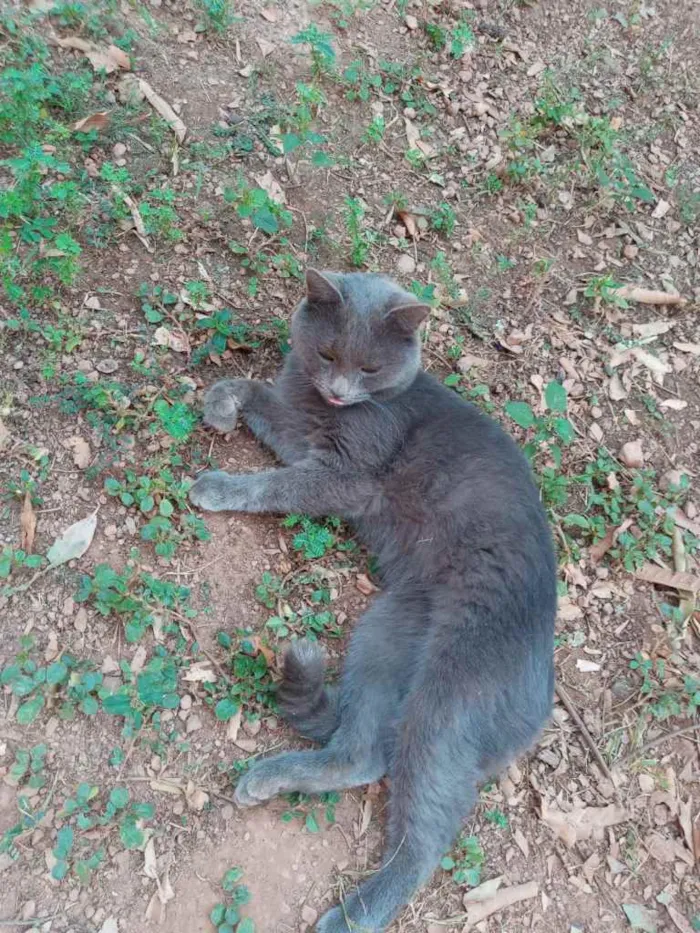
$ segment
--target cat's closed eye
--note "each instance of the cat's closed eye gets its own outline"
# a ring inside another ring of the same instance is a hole
[[[327,362],[334,362],[336,358],[334,353],[329,350],[323,350],[319,349],[318,353],[321,358],[322,359]]]
[[[360,367],[360,371],[364,374],[371,375],[378,373],[381,367],[378,365],[367,365]]]

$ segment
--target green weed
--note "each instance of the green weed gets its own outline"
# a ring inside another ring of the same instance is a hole
[[[219,933],[255,933],[255,926],[251,918],[241,918],[241,908],[248,904],[251,898],[250,891],[246,885],[240,883],[244,873],[241,868],[236,867],[228,870],[222,880],[222,888],[226,895],[225,900],[217,903],[209,914],[209,918]]]
[[[452,856],[446,856],[441,861],[441,867],[446,871],[450,872],[453,880],[456,884],[474,887],[480,883],[485,860],[485,855],[477,837],[461,834],[457,842]]]

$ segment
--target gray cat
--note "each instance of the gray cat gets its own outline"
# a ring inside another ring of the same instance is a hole
[[[418,330],[430,309],[383,276],[307,272],[307,295],[292,317],[292,351],[274,388],[251,380],[223,380],[207,391],[204,422],[224,432],[232,430],[239,410],[253,433],[274,451],[286,466],[250,475],[209,472],[199,476],[189,496],[202,509],[340,515],[350,522],[379,563],[383,590],[354,628],[340,686],[324,686],[324,657],[317,644],[300,639],[288,649],[278,698],[284,716],[299,733],[322,744],[322,749],[284,753],[255,763],[237,784],[235,800],[245,808],[290,791],[316,793],[357,786],[391,776],[391,796],[384,864],[341,904],[321,917],[318,933],[381,932],[433,872],[478,796],[478,785],[532,743],[550,713],[553,690],[553,632],[556,604],[556,569],[549,529],[525,458],[498,425],[421,370]]]

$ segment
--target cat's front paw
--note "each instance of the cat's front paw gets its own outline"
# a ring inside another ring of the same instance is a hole
[[[256,499],[256,479],[254,475],[234,475],[221,471],[209,471],[200,475],[194,483],[189,492],[190,501],[198,507],[208,511],[254,511]]]
[[[315,928],[315,933],[381,933],[382,928],[364,925],[362,921],[353,919],[353,899],[357,895],[352,895],[345,903],[332,909],[322,916]]]
[[[240,380],[223,380],[216,383],[208,390],[205,396],[203,417],[204,423],[224,433],[228,433],[235,428],[241,408],[245,403],[250,392],[250,380],[238,379]]]
[[[234,799],[237,805],[242,808],[248,808],[259,805],[279,794],[282,784],[283,775],[275,759],[257,762],[239,779],[234,792]]]

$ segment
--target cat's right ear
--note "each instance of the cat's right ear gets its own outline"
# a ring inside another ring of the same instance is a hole
[[[341,293],[332,281],[322,273],[314,269],[308,269],[306,273],[307,299],[311,305],[340,306],[344,302]]]

